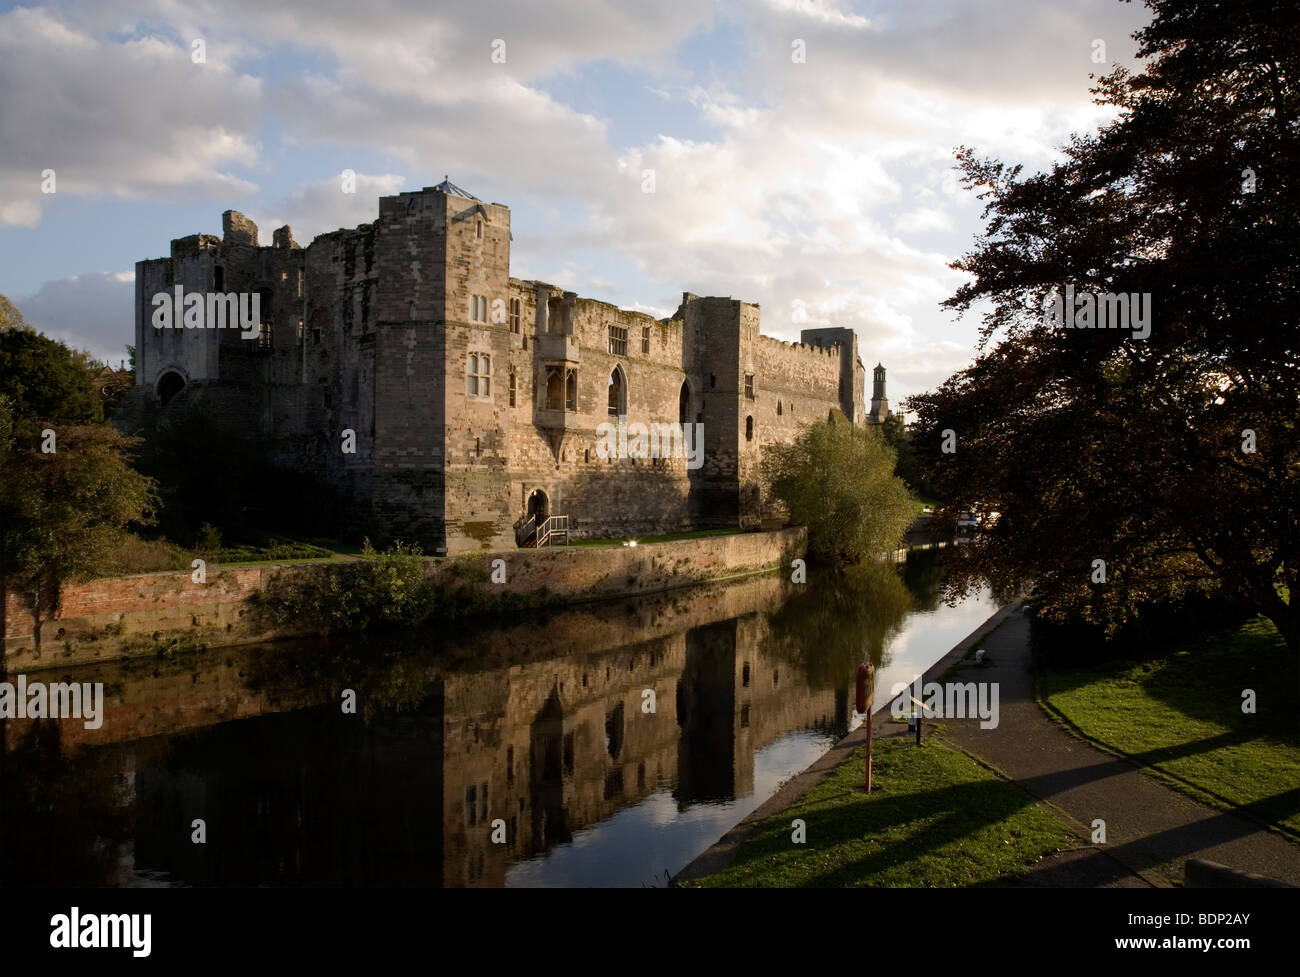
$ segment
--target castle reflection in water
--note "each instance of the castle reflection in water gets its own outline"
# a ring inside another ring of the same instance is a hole
[[[781,576],[767,575],[723,586],[572,609],[538,620],[473,632],[383,636],[210,650],[183,661],[113,663],[45,673],[46,680],[104,681],[107,703],[102,728],[87,731],[79,721],[0,720],[0,878],[12,885],[504,885],[510,865],[547,851],[656,792],[670,791],[679,812],[752,794],[756,752],[797,730],[848,728],[852,668],[867,655],[879,660],[891,629],[913,604],[874,608],[872,626],[840,619],[812,594],[795,597]],[[359,712],[346,715],[340,705],[345,688],[356,691]],[[195,818],[204,820],[205,844],[192,842]]]

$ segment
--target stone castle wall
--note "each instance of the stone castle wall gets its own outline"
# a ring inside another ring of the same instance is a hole
[[[172,256],[137,265],[137,341],[143,397],[156,396],[163,375],[178,374],[186,385],[175,403],[195,403],[265,437],[283,462],[321,473],[373,513],[390,537],[418,541],[430,552],[458,553],[512,546],[530,512],[568,516],[574,538],[637,535],[719,526],[755,526],[774,515],[760,491],[763,447],[792,440],[802,424],[820,421],[836,408],[861,421],[863,374],[852,329],[806,330],[804,343],[784,343],[761,335],[759,306],[732,299],[685,294],[677,313],[663,321],[538,282],[510,278],[510,210],[467,197],[446,186],[381,198],[377,222],[328,233],[300,249],[287,226],[275,231],[273,247],[258,247],[256,225],[233,211],[224,215],[224,237],[198,235],[173,242]],[[152,330],[148,297],[180,280],[187,290],[260,290],[272,336],[269,344],[242,339],[236,331]],[[690,470],[684,458],[601,458],[599,425],[610,420],[610,376],[618,376],[627,424],[703,424],[704,465]],[[625,336],[625,348],[611,349],[611,329]],[[344,431],[354,432],[355,451],[343,452]],[[469,366],[477,364],[483,379],[470,381]]]

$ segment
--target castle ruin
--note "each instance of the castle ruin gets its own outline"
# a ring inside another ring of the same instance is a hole
[[[368,506],[393,537],[421,543],[429,553],[450,553],[542,543],[546,526],[560,523],[572,537],[627,537],[702,528],[759,525],[769,514],[758,475],[764,446],[792,441],[803,424],[838,416],[855,424],[879,423],[887,413],[883,367],[877,366],[871,416],[864,401],[865,373],[852,328],[804,329],[797,344],[759,334],[759,306],[734,299],[684,294],[677,312],[663,320],[510,274],[510,210],[446,183],[381,199],[377,221],[320,235],[304,249],[283,226],[261,247],[256,224],[234,211],[224,213],[222,237],[200,234],[171,241],[171,256],[136,263],[137,382],[142,397],[168,411],[192,404],[259,436],[282,464],[318,470],[346,496]],[[186,327],[178,308],[174,328],[155,328],[155,296],[178,288],[185,293],[257,295],[261,317],[254,331]],[[695,468],[681,457],[606,457],[600,450],[602,424],[702,425],[702,464]]]

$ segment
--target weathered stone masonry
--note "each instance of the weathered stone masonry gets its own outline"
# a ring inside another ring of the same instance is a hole
[[[258,227],[235,211],[223,215],[223,236],[197,235],[173,241],[170,257],[138,262],[136,328],[138,395],[167,409],[193,403],[262,436],[284,463],[320,471],[346,494],[371,508],[394,538],[418,541],[435,554],[514,546],[529,516],[568,515],[573,537],[631,536],[696,528],[758,525],[768,513],[757,476],[764,446],[793,439],[800,426],[837,412],[865,424],[864,373],[853,329],[806,329],[796,345],[760,335],[758,305],[685,293],[676,314],[664,321],[509,274],[510,212],[447,183],[381,199],[376,222],[324,234],[302,249],[286,226],[275,231],[271,248],[258,246]],[[257,338],[243,338],[238,330],[154,329],[151,297],[180,283],[188,291],[259,292],[264,324]],[[630,423],[703,424],[704,465],[691,471],[683,458],[600,458],[598,425],[620,416]],[[355,431],[355,454],[342,451],[344,430]]]

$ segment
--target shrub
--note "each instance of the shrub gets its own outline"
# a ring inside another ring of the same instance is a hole
[[[766,446],[762,465],[771,495],[784,504],[792,522],[808,527],[808,554],[834,565],[851,564],[890,553],[900,547],[903,536],[916,514],[916,503],[901,480],[894,474],[895,456],[874,429],[863,429],[841,421],[810,424],[792,444]]]
[[[407,627],[420,624],[431,616],[435,607],[435,591],[426,578],[426,561],[419,547],[398,542],[383,552],[376,551],[366,539],[360,560],[340,566],[335,572],[305,575],[302,579],[287,581],[278,578],[267,591],[266,601],[276,624],[285,625],[305,620],[317,622],[322,633],[334,631],[359,631],[380,627]]]

